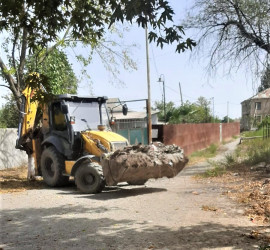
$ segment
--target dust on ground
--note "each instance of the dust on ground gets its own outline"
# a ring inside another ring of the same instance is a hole
[[[5,234],[1,243],[9,249],[13,249],[19,246],[31,249],[41,247],[55,248],[61,244],[62,248],[87,248],[90,244],[93,249],[211,249],[260,249],[269,249],[269,217],[259,214],[258,206],[269,200],[268,185],[266,179],[259,179],[262,174],[259,168],[252,169],[248,172],[235,171],[218,178],[196,179],[192,177],[200,171],[205,171],[210,164],[199,164],[195,166],[188,166],[174,179],[165,179],[151,180],[142,187],[131,187],[124,185],[111,188],[107,187],[103,193],[95,195],[80,195],[73,186],[61,189],[48,189],[40,181],[28,182],[26,178],[27,168],[12,170],[0,171],[1,190],[5,192],[17,192],[16,195],[8,194],[2,195],[3,201],[2,215],[1,219]],[[234,150],[230,143],[226,152]],[[230,202],[227,197],[231,198],[234,202]],[[31,233],[34,225],[35,233]]]
[[[205,182],[211,182],[220,185],[224,186],[223,194],[228,196],[231,199],[237,202],[244,210],[244,215],[251,221],[255,224],[262,226],[263,230],[256,230],[252,232],[252,237],[263,238],[266,242],[270,243],[270,230],[265,230],[265,226],[270,228],[270,181],[269,174],[266,173],[266,168],[255,166],[249,169],[241,167],[235,168],[234,167],[234,171],[231,171],[221,176],[217,177],[212,177],[205,179],[200,179],[200,181]]]
[[[34,189],[42,188],[45,186],[41,178],[39,179],[33,180],[31,181],[27,180],[27,166],[21,166],[23,167],[0,170],[0,194],[7,193],[22,192],[27,190]]]
[[[223,194],[227,196],[231,199],[239,204],[244,209],[243,212],[246,217],[256,225],[261,225],[263,230],[256,230],[251,233],[251,237],[261,238],[270,244],[270,229],[265,230],[265,226],[270,228],[270,166],[267,162],[262,162],[251,167],[248,167],[244,165],[237,165],[230,169],[226,170],[226,173],[220,176],[214,177],[202,178],[199,174],[193,178],[200,182],[207,183],[212,183],[216,185],[223,186],[224,189]]]

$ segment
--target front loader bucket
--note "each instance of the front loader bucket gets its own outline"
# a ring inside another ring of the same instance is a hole
[[[106,180],[106,184],[109,186],[113,186],[120,182],[126,182],[133,183],[145,181],[152,178],[160,178],[164,177],[171,178],[177,175],[185,166],[188,161],[188,157],[185,157],[182,149],[175,145],[170,145],[166,146],[161,143],[156,143],[155,145],[151,145],[143,146],[144,145],[129,146],[110,154],[104,154],[101,159],[101,164],[103,169],[103,173]]]

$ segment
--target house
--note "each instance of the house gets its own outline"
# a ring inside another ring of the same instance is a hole
[[[123,103],[117,98],[109,98],[107,102],[107,107],[109,112],[110,118],[111,116],[113,122],[111,126],[113,131],[118,133],[122,135],[128,139],[131,144],[141,143],[146,144],[148,143],[147,128],[148,121],[147,120],[147,111],[141,111],[141,112],[129,110],[126,115],[123,114],[122,109]],[[152,111],[151,115],[152,119],[152,124],[158,124],[158,115],[159,111]]]
[[[270,116],[270,88],[268,88],[261,92],[246,100],[241,103],[242,107],[241,129],[242,130],[250,130],[256,128],[257,126],[265,117]]]

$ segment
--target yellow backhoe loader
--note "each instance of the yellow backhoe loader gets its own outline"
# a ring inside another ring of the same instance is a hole
[[[150,178],[156,178],[165,176],[172,177],[176,175],[184,166],[186,162],[182,156],[176,161],[181,162],[176,172],[171,163],[166,168],[172,168],[173,171],[169,174],[162,174],[160,163],[159,168],[152,164],[151,171],[147,171],[147,166],[143,169],[139,167],[134,167],[134,162],[129,166],[123,165],[121,169],[116,171],[114,165],[114,171],[110,167],[110,155],[115,152],[121,155],[121,150],[129,145],[127,139],[118,134],[111,131],[109,123],[109,118],[106,107],[107,97],[87,97],[67,94],[55,96],[49,103],[42,103],[34,101],[35,90],[28,86],[23,92],[21,110],[16,148],[26,151],[28,155],[33,155],[35,164],[35,175],[42,176],[45,183],[52,187],[66,185],[70,176],[74,176],[76,185],[81,192],[86,193],[96,193],[101,192],[106,185],[115,185],[119,182],[125,181],[131,184],[143,184]],[[122,159],[121,162],[129,162],[128,158],[136,159],[136,155],[127,154],[127,159]],[[127,107],[123,106],[123,113],[127,114]],[[130,166],[131,172],[127,171]]]

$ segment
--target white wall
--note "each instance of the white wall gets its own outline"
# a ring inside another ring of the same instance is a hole
[[[23,151],[16,149],[15,149],[17,134],[17,129],[9,128],[7,129],[0,129],[0,170],[8,168],[18,167],[20,166],[27,165],[27,154]]]

